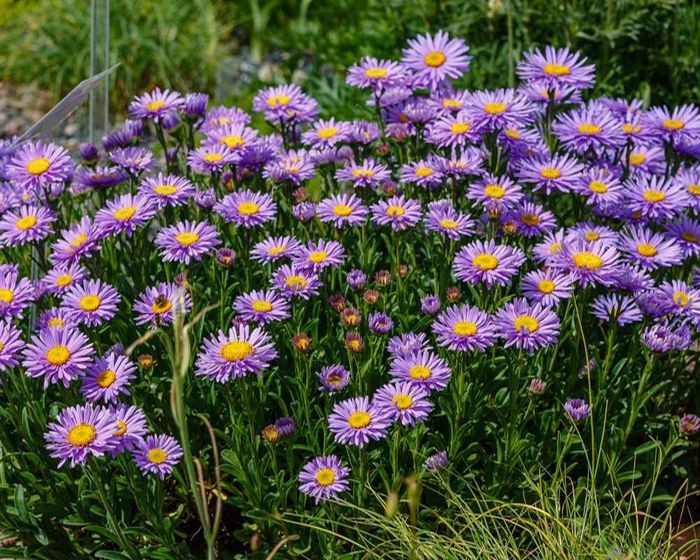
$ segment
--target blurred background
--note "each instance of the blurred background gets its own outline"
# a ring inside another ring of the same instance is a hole
[[[324,112],[349,118],[364,95],[343,86],[346,68],[365,55],[397,59],[408,37],[442,28],[465,38],[475,59],[463,85],[470,88],[503,87],[515,84],[514,68],[522,50],[541,44],[568,45],[586,54],[598,66],[597,94],[643,98],[647,104],[676,104],[700,100],[700,3],[690,0],[418,0],[110,0],[110,61],[122,63],[110,79],[109,102],[111,123],[117,124],[124,116],[130,97],[158,85],[183,91],[202,90],[212,95],[215,101],[249,108],[253,94],[263,85],[294,81],[319,100]],[[18,133],[90,73],[91,0],[0,0],[0,137]],[[85,135],[87,108],[83,108],[63,127],[62,136],[70,138]]]

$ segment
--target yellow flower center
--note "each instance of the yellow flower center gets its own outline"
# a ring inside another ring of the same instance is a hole
[[[440,220],[440,225],[445,229],[449,230],[453,230],[457,228],[458,226],[458,222],[454,220],[445,218]]]
[[[317,131],[317,136],[322,139],[327,139],[331,138],[337,134],[338,132],[337,128],[331,126],[322,128]]]
[[[520,219],[523,224],[530,226],[534,226],[539,224],[540,220],[539,216],[535,214],[526,213],[521,215]]]
[[[220,143],[225,145],[229,148],[234,149],[241,147],[245,144],[245,140],[239,135],[225,135],[220,138]]]
[[[113,214],[114,218],[120,221],[126,221],[133,217],[136,212],[136,208],[133,206],[127,206],[117,209]]]
[[[50,348],[47,352],[45,357],[48,362],[52,365],[57,366],[62,366],[67,363],[71,356],[71,353],[67,346],[60,345],[55,345]]]
[[[530,333],[535,332],[539,326],[539,322],[533,317],[529,315],[519,315],[514,321],[514,326],[516,330],[521,331],[524,329]]]
[[[258,213],[260,209],[259,205],[254,202],[250,201],[239,203],[238,208],[238,212],[243,215],[246,216],[254,215]]]
[[[544,294],[550,294],[555,290],[555,285],[553,281],[549,280],[541,280],[537,285],[538,291]]]
[[[507,138],[517,140],[521,138],[521,135],[517,130],[513,129],[508,129],[504,132]]]
[[[342,378],[340,375],[335,374],[331,374],[327,377],[326,382],[330,385],[336,387],[337,387],[341,384]]]
[[[76,235],[71,242],[71,246],[75,248],[79,248],[83,246],[87,241],[87,235],[83,233],[79,233],[81,234]]]
[[[462,102],[456,99],[445,99],[441,101],[444,108],[453,108],[457,109],[462,107]]]
[[[153,464],[162,464],[167,460],[168,456],[167,452],[159,448],[155,448],[148,451],[147,456],[148,461]]]
[[[431,168],[426,166],[420,166],[415,169],[415,174],[419,177],[421,178],[425,178],[431,176],[434,172],[435,171]]]
[[[596,270],[600,268],[603,264],[603,259],[594,253],[586,252],[585,251],[574,254],[572,260],[576,267],[581,268],[585,268],[591,270]]]
[[[374,170],[370,169],[354,169],[352,172],[352,176],[356,178],[362,178],[373,177],[375,174]]]
[[[84,310],[89,312],[94,311],[100,306],[101,302],[101,298],[96,295],[87,295],[82,297],[79,303],[80,307]]]
[[[166,313],[172,308],[172,302],[168,299],[164,297],[155,299],[151,306],[152,311],[156,314],[159,315]]]
[[[646,160],[647,159],[645,155],[643,154],[638,153],[634,154],[631,154],[630,159],[630,164],[636,166],[642,165]]]
[[[496,199],[500,199],[504,196],[506,192],[504,188],[500,185],[496,184],[489,184],[484,187],[484,194],[490,198]]]
[[[577,126],[577,129],[580,133],[588,135],[593,135],[598,133],[601,131],[601,127],[597,125],[589,123],[582,123]]]
[[[64,287],[68,285],[72,282],[73,278],[71,274],[66,273],[58,276],[55,281],[55,285],[59,287]]]
[[[622,125],[621,129],[624,134],[636,134],[640,133],[642,129],[640,125],[635,125],[628,123],[626,123]]]
[[[272,256],[276,256],[284,253],[287,249],[287,247],[283,245],[283,246],[270,247],[268,250],[268,255]]]
[[[428,66],[436,68],[441,66],[446,62],[446,57],[444,53],[440,51],[432,51],[427,53],[423,58],[424,63]]]
[[[499,262],[498,258],[491,254],[483,253],[479,253],[473,258],[472,263],[473,266],[481,270],[493,270],[498,266]]]
[[[348,424],[354,429],[361,429],[366,427],[370,424],[371,418],[369,414],[363,411],[356,411],[351,414],[348,419]]]
[[[101,388],[105,389],[111,386],[115,382],[117,377],[115,372],[111,368],[97,375],[96,382]]]
[[[17,229],[23,231],[27,230],[35,226],[37,222],[37,217],[34,215],[27,215],[17,220],[16,225]]]
[[[116,422],[117,426],[117,430],[112,434],[115,436],[120,437],[124,435],[127,431],[127,424],[122,420],[117,420]]]
[[[557,179],[561,177],[561,173],[558,169],[554,168],[543,168],[540,173],[543,178],[548,179]]]
[[[316,251],[309,254],[308,259],[309,260],[314,263],[317,264],[324,262],[327,258],[329,254],[325,251]]]
[[[478,328],[476,324],[472,322],[468,321],[459,321],[454,324],[452,330],[453,333],[459,336],[472,336],[478,332]]]
[[[457,135],[467,133],[470,129],[470,125],[466,123],[463,123],[457,122],[452,124],[450,129],[452,133]]]
[[[63,327],[64,323],[63,319],[58,317],[54,318],[53,318],[48,321],[48,326],[51,327]]]
[[[700,196],[700,184],[689,184],[687,189],[689,193],[695,196]]]
[[[12,302],[14,298],[14,293],[12,290],[4,288],[0,288],[0,301],[1,301],[8,304]]]
[[[504,103],[487,103],[483,108],[486,113],[494,115],[503,113],[508,109],[508,105]]]
[[[268,301],[259,299],[252,302],[252,307],[254,311],[259,312],[270,312],[272,309],[272,304]]]
[[[409,370],[409,375],[412,379],[417,380],[424,380],[430,378],[432,372],[430,368],[426,366],[422,365],[412,365]]]
[[[385,68],[377,67],[367,68],[365,71],[365,76],[370,79],[377,78],[385,78],[387,75],[387,71]]]
[[[387,207],[386,211],[386,215],[393,218],[402,216],[405,212],[404,208],[400,206],[396,205],[392,205]]]
[[[198,241],[200,238],[199,234],[195,232],[182,232],[175,236],[176,241],[181,245],[185,247],[189,247]]]
[[[178,190],[176,186],[167,184],[161,185],[156,185],[153,189],[156,194],[167,196],[170,195],[175,194]]]
[[[297,275],[289,275],[285,280],[286,285],[290,288],[295,289],[299,289],[304,288],[307,284],[307,280],[303,276]]]
[[[277,107],[286,105],[290,102],[291,98],[285,95],[272,95],[267,100],[267,104],[272,107]]]
[[[410,395],[402,394],[397,394],[392,399],[392,403],[400,410],[405,410],[410,408],[413,404],[413,399]]]
[[[567,65],[550,63],[543,66],[543,71],[548,75],[561,77],[570,75],[570,69]]]
[[[146,108],[150,111],[156,111],[164,107],[165,107],[166,103],[164,101],[160,100],[155,100],[146,104]]]
[[[699,239],[697,235],[695,233],[688,231],[683,231],[680,235],[682,239],[688,242],[693,243],[697,243]]]
[[[550,254],[556,254],[561,252],[563,247],[561,242],[555,242],[551,244],[550,245],[548,249],[548,250]]]
[[[655,190],[646,190],[643,194],[643,198],[648,201],[653,203],[657,203],[665,200],[667,195],[663,192]]]
[[[352,213],[352,209],[350,206],[343,204],[338,204],[333,207],[333,212],[336,216],[343,217],[348,216]]]
[[[203,155],[203,160],[209,163],[216,163],[222,160],[223,159],[223,155],[218,153],[211,153]]]
[[[84,423],[80,423],[71,428],[68,432],[67,437],[67,442],[74,446],[81,447],[89,445],[96,439],[96,430],[92,425]]]
[[[639,254],[646,257],[650,257],[655,256],[658,252],[654,245],[647,243],[642,243],[637,245],[637,250]]]
[[[689,294],[682,291],[678,291],[673,294],[672,298],[675,304],[684,307],[688,305],[689,299]]]
[[[220,350],[220,354],[226,361],[231,362],[239,361],[249,356],[253,353],[254,348],[252,344],[246,341],[230,341],[222,346]]]
[[[336,475],[334,470],[329,468],[324,468],[319,470],[316,474],[315,479],[318,485],[322,487],[327,487],[334,483],[336,479]]]
[[[589,189],[593,192],[597,194],[603,194],[607,192],[608,191],[608,187],[603,182],[594,180],[589,183]]]
[[[34,159],[27,163],[26,168],[27,172],[33,175],[40,175],[47,171],[51,165],[51,163],[49,159],[43,157],[39,157]]]
[[[685,126],[685,121],[678,119],[667,119],[662,121],[663,127],[669,130],[682,130]]]

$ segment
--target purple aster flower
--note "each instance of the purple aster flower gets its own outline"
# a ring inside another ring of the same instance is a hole
[[[648,292],[651,301],[656,311],[654,315],[659,317],[668,314],[695,320],[700,317],[700,290],[694,288],[682,281],[678,280],[672,280],[661,283],[655,290]]]
[[[688,348],[692,340],[691,331],[689,326],[686,322],[676,323],[665,322],[656,323],[645,328],[642,333],[641,338],[643,344],[653,351],[663,353],[674,350],[684,350]]]
[[[692,414],[685,413],[679,421],[679,431],[685,435],[692,435],[699,431],[700,431],[700,416]]]
[[[524,54],[524,60],[518,63],[517,74],[524,82],[537,82],[546,85],[547,89],[560,89],[568,86],[578,89],[587,89],[592,87],[595,81],[595,65],[586,65],[587,59],[576,52],[571,52],[568,48],[556,49],[551,46],[546,46],[543,54],[539,48]]]
[[[686,192],[690,207],[696,215],[700,213],[700,165],[695,165],[691,167],[683,167],[676,175],[673,180],[681,189]]]
[[[255,321],[264,324],[276,321],[281,321],[290,317],[290,309],[288,301],[276,292],[271,290],[254,290],[249,293],[240,294],[234,301],[233,308],[240,316],[245,321]]]
[[[467,101],[465,111],[479,128],[490,130],[502,129],[517,125],[523,125],[533,120],[535,116],[534,107],[524,96],[514,89],[498,89],[491,91],[476,91],[470,94]]]
[[[538,237],[552,232],[555,227],[556,223],[554,214],[544,209],[544,207],[538,204],[526,201],[520,203],[515,207],[505,212],[502,218],[502,222],[515,224],[517,232],[527,238]]]
[[[431,455],[427,457],[423,465],[426,471],[432,473],[437,472],[444,469],[448,467],[450,463],[446,451],[441,451]]]
[[[264,263],[270,263],[288,257],[295,253],[301,246],[300,242],[295,238],[287,236],[270,237],[263,241],[256,244],[251,251],[251,259]]]
[[[523,199],[522,188],[507,177],[500,177],[486,173],[481,180],[470,185],[468,193],[470,199],[477,201],[482,203],[487,211],[496,211],[516,205]]]
[[[700,134],[700,110],[696,105],[687,104],[679,107],[674,107],[671,111],[666,107],[654,107],[649,110],[647,114],[652,127],[666,139],[670,140],[675,144],[685,141],[696,141]]]
[[[374,395],[372,404],[387,413],[392,421],[397,422],[404,426],[413,426],[418,422],[425,420],[433,409],[432,403],[428,400],[429,392],[414,383],[397,381],[383,386]]]
[[[353,289],[358,290],[362,290],[366,286],[367,276],[362,270],[356,269],[352,269],[347,275],[347,282]]]
[[[619,255],[616,249],[599,241],[588,243],[584,241],[563,244],[561,251],[554,256],[549,263],[553,266],[567,272],[584,287],[590,284],[600,284],[606,286],[611,285],[615,280],[618,268]]]
[[[205,116],[209,100],[209,96],[204,93],[195,92],[184,95],[184,104],[182,110],[185,116],[191,119],[197,119]]]
[[[368,327],[374,332],[381,335],[386,334],[393,328],[394,324],[390,317],[384,313],[377,311],[369,314],[368,319]]]
[[[443,174],[440,170],[439,161],[434,157],[429,157],[422,160],[408,163],[403,165],[400,170],[400,181],[404,183],[412,183],[428,189],[441,187],[443,179]]]
[[[59,459],[59,468],[69,460],[71,468],[77,465],[84,465],[90,455],[101,457],[109,449],[114,425],[112,415],[106,408],[89,404],[82,406],[69,407],[60,412],[55,422],[50,423],[44,436],[47,443],[47,448],[53,458]]]
[[[362,449],[370,440],[378,440],[385,437],[388,427],[392,424],[388,413],[370,402],[369,397],[355,397],[335,404],[332,412],[328,418],[329,429],[334,436],[336,442],[346,445],[355,445]]]
[[[299,476],[300,485],[299,490],[303,493],[313,497],[316,503],[325,502],[330,499],[334,499],[341,493],[349,490],[349,483],[347,478],[351,470],[343,464],[337,456],[332,455],[315,458],[304,465]]]
[[[616,246],[619,242],[619,234],[610,228],[590,222],[582,222],[576,224],[568,229],[564,241],[567,243],[574,243],[578,242],[591,243],[598,242],[608,246]]]
[[[145,179],[141,184],[139,188],[139,193],[157,203],[159,207],[174,206],[179,206],[187,203],[188,199],[194,195],[196,191],[195,187],[187,178],[174,175],[165,175],[160,172],[157,176]]]
[[[389,372],[392,377],[400,381],[405,381],[429,391],[442,391],[448,384],[451,376],[451,372],[446,362],[436,354],[427,349],[408,355],[398,355],[391,363]]]
[[[198,355],[196,363],[197,367],[196,374],[208,377],[210,380],[222,383],[244,376],[250,372],[261,375],[263,371],[269,367],[271,361],[277,358],[277,353],[270,337],[265,331],[258,327],[252,328],[247,325],[240,325],[230,329],[227,334],[220,330],[214,335],[205,340]]]
[[[207,130],[207,138],[203,145],[212,146],[225,146],[230,152],[233,164],[238,164],[242,162],[249,150],[254,149],[258,141],[258,132],[241,122],[237,122],[224,125],[213,129]]]
[[[221,242],[219,234],[216,228],[207,222],[184,221],[160,230],[153,243],[161,249],[160,253],[164,261],[175,261],[189,264],[190,260],[200,261],[203,256],[209,254],[214,249],[219,246]]]
[[[64,148],[52,143],[40,142],[28,142],[17,149],[6,164],[4,172],[10,180],[19,186],[25,188],[40,189],[51,184],[67,181],[72,175],[72,162],[69,154]]]
[[[360,164],[353,161],[348,162],[345,166],[336,172],[336,179],[339,181],[346,181],[352,183],[353,187],[358,188],[375,187],[390,179],[391,174],[388,168],[384,165],[371,159],[364,159]]]
[[[316,212],[316,208],[315,204],[309,201],[305,201],[292,207],[292,214],[297,221],[306,222],[312,220],[315,216]]]
[[[435,156],[439,169],[445,176],[458,179],[465,177],[478,175],[481,171],[483,164],[483,155],[477,148],[465,148],[458,154],[452,154],[450,158],[446,158]]]
[[[466,245],[455,255],[453,269],[457,278],[473,284],[482,282],[489,288],[496,284],[504,286],[510,284],[512,277],[516,275],[520,266],[526,261],[525,256],[522,250],[506,245],[496,245],[492,239],[486,242],[476,241]]]
[[[99,151],[97,146],[92,142],[83,142],[78,144],[77,151],[81,158],[87,162],[95,162],[99,157]]]
[[[245,190],[232,193],[226,196],[214,206],[214,211],[223,217],[226,222],[233,222],[239,227],[249,228],[260,225],[266,222],[273,220],[277,211],[277,205],[269,194]]]
[[[95,225],[100,228],[104,235],[114,235],[125,231],[128,237],[138,228],[147,223],[157,212],[157,208],[154,202],[141,195],[124,194],[118,196],[105,204],[105,208],[98,211],[95,216]]]
[[[631,181],[626,192],[627,198],[627,204],[631,212],[638,213],[640,217],[656,220],[664,218],[671,218],[682,211],[689,203],[689,196],[678,183],[667,180],[661,177],[640,174],[635,176]]]
[[[136,97],[129,105],[129,117],[136,119],[151,119],[157,123],[170,113],[180,110],[184,107],[184,98],[177,92],[168,90],[168,89],[161,91],[158,87],[152,91]]]
[[[580,175],[579,179],[573,186],[574,192],[583,195],[589,205],[612,204],[617,204],[623,201],[624,195],[624,191],[623,187],[616,176],[610,173],[609,169],[601,168],[591,168]]]
[[[584,156],[590,150],[598,155],[607,149],[613,150],[620,147],[624,144],[624,138],[620,130],[618,118],[600,103],[590,103],[589,105],[560,115],[553,124],[553,131],[562,144],[564,148]]]
[[[148,432],[147,420],[144,413],[137,407],[132,405],[128,406],[122,403],[117,403],[115,407],[111,410],[114,420],[113,431],[109,455],[114,456],[124,451],[135,449],[139,443],[141,443]]]
[[[150,435],[141,440],[137,441],[132,452],[135,462],[143,474],[147,474],[151,473],[156,474],[162,479],[171,472],[178,463],[183,454],[182,449],[176,439],[168,435]]]
[[[292,257],[293,264],[298,270],[307,271],[312,271],[317,273],[327,267],[338,268],[345,260],[346,256],[345,251],[342,245],[335,241],[326,241],[321,239],[316,242],[309,241],[306,245],[297,249]]]
[[[48,293],[56,295],[62,295],[76,284],[79,283],[87,277],[87,270],[76,263],[57,267],[50,270],[42,280],[42,282]]]
[[[133,176],[138,176],[141,172],[149,170],[154,164],[153,153],[149,150],[143,148],[133,147],[127,148],[119,148],[112,150],[109,154],[110,160],[115,164],[123,168]]]
[[[630,173],[663,174],[667,164],[664,149],[659,146],[655,146],[633,145],[631,150],[628,155],[627,162],[629,166]]]
[[[348,383],[350,379],[350,373],[346,368],[341,365],[332,365],[324,367],[318,372],[316,374],[320,381],[321,385],[320,390],[324,390],[329,393],[333,393],[342,390]]]
[[[469,94],[466,90],[455,90],[450,87],[445,87],[438,90],[432,91],[429,100],[428,100],[432,107],[441,114],[447,114],[459,112],[465,107]]]
[[[424,333],[417,333],[409,332],[394,336],[389,339],[387,347],[388,352],[394,357],[402,356],[407,357],[415,353],[425,349],[427,350],[431,349],[427,337]]]
[[[367,217],[368,209],[364,206],[359,198],[353,194],[339,194],[325,199],[318,203],[316,209],[319,219],[323,222],[329,222],[338,228],[342,228],[347,225],[352,226],[362,225]]]
[[[560,272],[555,269],[548,268],[543,270],[531,271],[524,276],[521,284],[521,288],[524,296],[531,301],[535,303],[540,303],[549,307],[556,307],[561,300],[570,298],[572,294],[572,279],[568,274]]]
[[[487,313],[477,308],[466,305],[459,306],[453,305],[439,314],[433,323],[432,328],[437,338],[438,344],[451,350],[465,351],[476,350],[481,352],[495,343],[496,336],[491,319]]]
[[[209,131],[229,125],[241,124],[245,125],[250,123],[251,118],[245,111],[237,107],[232,107],[218,106],[212,108],[206,115],[202,128],[203,132],[207,133]]]
[[[4,320],[0,320],[0,373],[19,364],[19,353],[25,346],[21,333],[11,322]]]
[[[289,182],[298,185],[304,181],[314,177],[316,173],[314,165],[310,158],[309,153],[305,150],[299,150],[286,152],[281,158],[266,165],[263,173],[263,177],[279,182]]]
[[[214,173],[220,173],[225,170],[228,166],[234,163],[235,157],[233,153],[229,148],[222,144],[204,146],[191,151],[187,157],[187,164],[199,173],[211,174]]]
[[[473,233],[473,221],[465,214],[454,209],[450,200],[445,199],[433,202],[428,205],[428,213],[425,218],[425,229],[428,231],[435,231],[451,239],[456,240]]]
[[[183,287],[173,283],[161,283],[156,286],[146,288],[138,297],[134,303],[133,310],[136,315],[135,324],[140,325],[148,323],[155,328],[172,323],[174,314],[184,315],[191,309],[191,300],[189,292]]]
[[[257,112],[263,112],[267,120],[274,123],[285,122],[293,120],[300,123],[309,122],[318,112],[316,102],[308,96],[295,84],[266,88],[259,91],[253,101],[253,109]]]
[[[61,306],[70,320],[90,326],[100,325],[115,316],[121,297],[114,287],[99,280],[86,280],[81,283],[72,287],[63,298]]]
[[[356,143],[363,145],[368,145],[374,142],[379,138],[380,132],[378,125],[375,123],[363,120],[356,120],[351,122],[350,137],[350,141]]]
[[[7,319],[20,319],[23,315],[23,311],[35,300],[34,288],[31,281],[25,278],[20,278],[16,270],[8,268],[4,272],[0,272],[0,318]]]
[[[484,131],[484,126],[478,122],[476,117],[472,114],[466,111],[461,111],[455,114],[446,114],[440,119],[429,125],[426,136],[426,141],[441,147],[465,146],[467,144],[473,144],[479,142]]]
[[[642,313],[635,301],[632,297],[612,293],[614,294],[605,294],[597,297],[592,304],[592,312],[595,317],[604,322],[615,321],[621,326],[636,322],[641,321],[643,317]]]
[[[678,221],[671,223],[665,225],[665,230],[674,241],[680,249],[682,253],[683,259],[700,256],[700,222],[682,216]]]
[[[213,189],[206,189],[201,191],[197,191],[194,195],[194,200],[197,206],[203,209],[208,210],[212,209],[217,202],[216,191]]]
[[[360,88],[371,88],[376,92],[382,92],[384,89],[402,85],[404,81],[406,70],[397,62],[386,60],[379,60],[373,57],[366,57],[361,60],[359,64],[351,66],[348,71],[346,81],[349,85]]]
[[[584,169],[582,165],[568,155],[556,155],[551,157],[541,158],[528,158],[519,165],[518,172],[518,178],[522,181],[533,185],[534,190],[543,190],[548,195],[553,192],[568,192],[574,189]]]
[[[93,347],[86,336],[76,329],[48,329],[33,336],[23,353],[24,358],[23,365],[29,378],[44,377],[44,388],[55,383],[62,382],[65,387],[69,387],[71,381],[84,373],[91,361],[94,352]]]
[[[591,412],[590,406],[582,399],[567,399],[564,405],[564,409],[568,417],[572,419],[575,422],[579,422],[587,418]]]
[[[272,280],[273,286],[290,300],[295,295],[307,301],[311,296],[318,294],[318,289],[321,283],[317,275],[312,270],[304,269],[299,269],[295,264],[290,265],[283,265],[274,272]]]
[[[116,185],[128,179],[128,175],[122,168],[115,166],[98,166],[94,168],[89,168],[79,167],[76,171],[74,179],[74,185],[78,185],[81,192],[91,189],[106,189]]]
[[[19,246],[30,242],[42,240],[52,232],[52,223],[56,220],[56,216],[50,208],[29,205],[22,206],[15,211],[9,210],[0,219],[0,245],[11,246]]]
[[[630,260],[645,268],[652,269],[673,266],[682,262],[682,255],[680,247],[676,241],[661,234],[653,232],[641,227],[630,227],[627,231],[621,232],[619,247],[621,252],[629,256]]]
[[[409,39],[407,48],[403,49],[402,63],[408,68],[415,71],[417,78],[429,85],[432,89],[436,89],[449,78],[459,78],[469,70],[469,64],[472,57],[467,54],[469,48],[462,39],[451,39],[447,33],[441,30],[433,36],[429,34],[421,35],[414,39]]]
[[[80,222],[60,232],[60,238],[52,244],[50,260],[55,265],[65,265],[75,262],[84,257],[87,258],[91,256],[93,252],[99,250],[98,242],[102,235],[102,230],[91,221],[89,217],[83,217]]]
[[[626,290],[635,293],[652,288],[654,285],[654,281],[647,270],[641,268],[635,265],[623,264],[617,267],[617,274],[613,284],[617,289]]]
[[[530,352],[547,345],[556,343],[559,333],[560,322],[555,312],[541,304],[531,304],[522,298],[505,304],[503,308],[499,309],[494,319],[494,326],[500,335],[505,341],[505,347],[514,346],[519,349],[524,349]]]
[[[421,311],[425,314],[430,315],[434,315],[438,313],[440,309],[441,303],[439,296],[435,295],[428,295],[421,298]]]
[[[125,356],[112,353],[97,359],[88,368],[82,381],[81,392],[86,399],[93,402],[100,400],[107,402],[116,402],[120,394],[129,395],[128,386],[136,377],[137,366]]]
[[[402,230],[413,226],[421,219],[421,206],[419,202],[411,199],[407,199],[402,195],[398,195],[379,202],[371,206],[372,216],[372,221],[377,225],[386,225],[390,224],[394,231]]]
[[[55,329],[74,328],[78,326],[78,323],[70,320],[66,315],[65,311],[57,307],[53,307],[42,311],[39,316],[34,327],[35,332],[39,332],[48,329]]]
[[[303,133],[302,138],[303,142],[311,147],[320,148],[331,148],[340,143],[349,141],[350,137],[350,127],[349,123],[341,121],[337,121],[333,118],[330,119],[317,121],[310,129]]]

